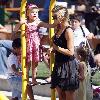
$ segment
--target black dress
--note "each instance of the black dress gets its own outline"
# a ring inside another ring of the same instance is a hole
[[[57,87],[57,86],[64,90],[68,90],[67,91],[71,90],[75,90],[80,87],[79,86],[78,71],[78,65],[76,60],[74,56],[71,56],[65,55],[57,51],[55,51],[55,62],[51,77],[51,87],[52,89]],[[60,37],[55,36],[57,35],[54,36],[54,41],[53,39],[54,44],[55,44],[60,47],[67,49],[67,41],[65,37],[65,32],[66,28],[63,33],[62,33]],[[69,28],[68,26],[67,28]]]

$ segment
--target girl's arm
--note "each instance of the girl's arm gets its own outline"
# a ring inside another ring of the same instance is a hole
[[[57,26],[58,22],[59,21],[54,21],[54,23],[52,24],[47,23],[43,22],[41,22],[39,23],[39,27],[51,28],[55,28]]]
[[[21,24],[19,23],[17,24],[16,25],[14,29],[14,33],[17,33],[21,26]]]
[[[84,64],[80,63],[79,66],[79,78],[82,82],[85,78],[84,73]]]
[[[16,38],[17,36],[18,38],[18,30],[20,29],[21,25],[19,22],[18,24],[16,24],[11,38],[12,40]]]
[[[26,20],[21,19],[21,21],[17,24],[16,25],[14,29],[14,33],[18,32],[19,28],[20,30],[21,25],[25,24],[26,26],[27,22],[26,24]]]
[[[20,72],[16,69],[16,65],[14,64],[12,65],[11,66],[11,67],[14,73],[17,75],[21,76],[22,74],[21,70]]]
[[[53,45],[54,49],[61,53],[65,55],[73,56],[74,54],[74,46],[73,37],[73,33],[72,29],[68,28],[67,30],[66,28],[65,37],[67,41],[67,47],[68,49],[63,48],[55,45],[54,43]]]

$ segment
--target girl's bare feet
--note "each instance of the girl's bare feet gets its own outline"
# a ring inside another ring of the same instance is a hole
[[[44,80],[47,82],[50,83],[51,81],[51,76],[50,76]]]
[[[33,81],[35,82],[29,82],[30,85],[33,86],[41,84],[41,82]]]

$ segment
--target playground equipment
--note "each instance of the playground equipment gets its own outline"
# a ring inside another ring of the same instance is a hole
[[[50,1],[49,14],[49,23],[52,24],[53,23],[52,16],[52,9],[53,9],[56,2],[56,0],[52,0]],[[51,53],[50,58],[50,64],[51,72],[52,72],[54,65],[54,57],[53,53]],[[51,89],[51,100],[56,100],[55,89]],[[50,38],[52,38],[54,34],[54,29],[52,27],[50,30],[49,28]],[[50,45],[51,45],[51,44],[50,43]]]
[[[25,25],[23,24],[21,28],[22,31],[21,32],[22,46],[22,69],[23,73],[22,80],[22,100],[26,100],[27,96],[26,90],[27,92],[26,88],[27,84],[26,69],[26,64],[25,66],[26,60],[25,62],[26,56],[26,47],[25,32]],[[25,19],[25,8],[27,1],[26,0],[22,0],[21,7],[20,18],[21,18]],[[52,10],[55,4],[55,1],[57,0],[51,0],[50,5],[50,18],[49,23],[53,23],[52,16]],[[51,90],[52,93],[51,100],[55,100],[55,90]],[[50,29],[49,33],[50,31],[50,36],[52,39],[52,37],[54,33],[54,29]],[[51,69],[52,70],[53,65],[54,67],[54,62],[52,58],[50,63]],[[51,54],[51,58],[53,57],[53,54]]]
[[[23,73],[22,80],[22,100],[26,100],[27,96],[26,89],[27,82],[26,71],[26,65],[25,67],[26,59],[25,61],[26,55],[26,47],[25,32],[25,25],[23,24],[21,28],[22,31],[21,32],[22,46],[22,69]],[[24,19],[25,19],[25,8],[27,1],[26,0],[22,0],[21,7],[20,17]],[[57,0],[51,0],[50,5],[50,13],[49,17],[50,17],[49,23],[53,23],[52,16],[52,10],[55,4],[55,1]],[[55,90],[51,90],[52,93],[51,100],[55,100]],[[49,33],[50,31],[50,36],[52,39],[52,37],[54,33],[54,29],[50,29]],[[54,66],[54,62],[52,59],[50,62],[51,70],[52,72],[52,67]],[[51,54],[51,59],[53,56],[53,54]]]
[[[21,31],[22,29],[21,33],[22,47],[22,69],[23,73],[22,78],[22,100],[26,100],[27,96],[27,92],[26,94],[27,89],[26,91],[27,83],[26,70],[26,64],[25,66],[26,60],[26,46],[25,33],[25,25],[24,23],[21,27]],[[21,5],[20,18],[26,19],[25,18],[25,10],[27,1],[26,0],[22,0]]]
[[[3,95],[1,91],[0,93],[0,100],[9,100],[4,94]]]

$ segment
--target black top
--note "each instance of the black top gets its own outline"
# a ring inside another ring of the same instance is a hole
[[[67,28],[70,28],[68,27],[67,27],[60,36],[61,37],[57,37],[56,34],[55,34],[53,42],[54,44],[62,48],[68,49],[67,48],[67,41],[65,37],[65,32]],[[55,51],[55,62],[58,62],[59,63],[68,61],[73,58],[73,57],[66,55],[63,54],[57,51]]]
[[[89,13],[85,13],[84,17],[85,19],[85,23],[86,27],[90,30],[89,31],[95,35],[100,34],[100,33],[98,33],[97,25],[100,31],[100,14],[96,12],[87,12]]]

